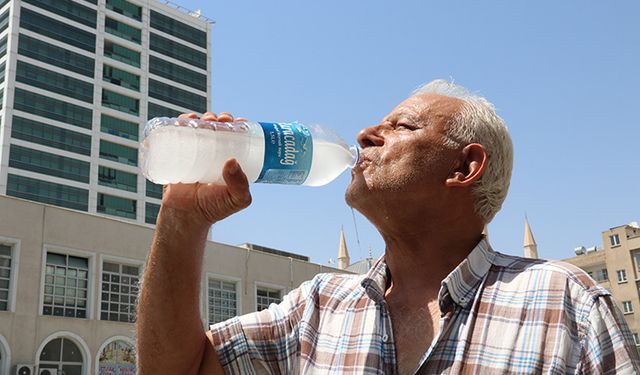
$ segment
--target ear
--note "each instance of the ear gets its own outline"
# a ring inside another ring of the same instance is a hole
[[[454,168],[445,183],[446,186],[453,187],[468,187],[482,177],[488,163],[488,155],[484,147],[481,144],[473,143],[464,147],[461,152],[458,167]]]

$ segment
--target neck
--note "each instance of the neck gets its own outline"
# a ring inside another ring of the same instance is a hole
[[[483,223],[473,214],[465,217],[456,215],[447,220],[441,217],[437,220],[401,221],[396,225],[389,225],[379,228],[386,245],[385,260],[392,276],[392,286],[396,293],[399,289],[404,292],[426,294],[437,296],[442,280],[460,264],[469,254],[482,238]],[[427,224],[438,222],[437,227]]]

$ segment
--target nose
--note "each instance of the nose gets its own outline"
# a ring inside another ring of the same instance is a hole
[[[384,145],[384,138],[381,131],[381,125],[375,125],[362,129],[358,134],[357,139],[358,143],[362,149],[369,147],[378,147]]]

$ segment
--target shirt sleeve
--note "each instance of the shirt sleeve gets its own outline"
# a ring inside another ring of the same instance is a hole
[[[640,358],[631,333],[623,316],[611,296],[607,294],[596,297],[592,308],[587,318],[585,336],[584,335],[581,369],[583,374],[640,374]]]
[[[299,349],[299,324],[306,305],[305,290],[309,288],[308,281],[285,296],[280,304],[271,304],[268,309],[234,318],[220,323],[215,324],[210,327],[221,365],[225,370],[226,374],[284,374],[297,373]]]

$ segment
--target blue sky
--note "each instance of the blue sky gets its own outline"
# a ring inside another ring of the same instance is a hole
[[[640,219],[639,178],[640,106],[640,3],[633,1],[491,1],[334,1],[215,1],[173,0],[180,5],[201,12],[216,22],[213,28],[213,111],[229,111],[256,121],[295,121],[323,124],[334,128],[351,143],[360,129],[376,123],[420,84],[439,78],[452,79],[492,101],[509,126],[515,146],[515,161],[511,190],[502,210],[488,228],[494,248],[507,254],[522,254],[524,215],[528,216],[542,257],[559,259],[573,256],[573,247],[602,245],[601,231]],[[214,226],[214,240],[232,244],[250,242],[308,255],[319,264],[336,257],[340,229],[343,225],[353,261],[366,256],[369,245],[377,257],[385,250],[381,238],[364,217],[355,213],[360,242],[358,247],[351,210],[344,204],[343,193],[351,177],[346,173],[328,186],[317,188],[254,184],[252,190],[254,201],[250,208]]]

